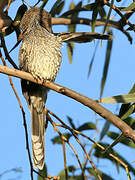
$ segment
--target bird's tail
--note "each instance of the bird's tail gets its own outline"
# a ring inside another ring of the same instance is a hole
[[[44,115],[45,101],[46,103],[48,89],[44,87],[42,87],[34,83],[32,83],[28,81],[22,80],[21,83],[22,87],[22,91],[25,98],[28,104],[31,114],[31,125],[32,143],[32,150],[34,167],[36,168],[43,169],[45,156],[45,140],[44,136],[45,126],[45,118],[44,120],[45,113]]]
[[[45,126],[45,122],[44,115],[45,117],[44,111],[42,112],[37,112],[37,111],[32,105],[31,110],[31,125],[32,141],[32,147],[33,159],[34,167],[36,168],[38,167],[39,169],[43,169],[44,164],[45,152],[45,140],[44,136]]]

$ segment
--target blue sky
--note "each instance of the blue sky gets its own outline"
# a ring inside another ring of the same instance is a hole
[[[1,143],[0,154],[1,165],[0,168],[0,174],[6,170],[14,168],[21,168],[23,172],[19,174],[8,174],[3,176],[2,180],[12,179],[12,177],[22,176],[18,179],[26,180],[30,179],[30,170],[25,142],[25,136],[21,112],[14,94],[9,84],[8,76],[0,74],[1,85],[0,102],[1,123],[0,130]],[[94,50],[97,41],[94,41],[86,44],[75,44],[75,48],[72,66],[69,62],[66,48],[66,44],[64,44],[61,50],[63,55],[61,68],[59,73],[55,82],[76,91],[93,99],[98,99],[100,94],[100,85],[104,63],[105,56],[106,42],[102,41],[102,48],[99,44],[90,78],[87,77],[89,66]],[[127,94],[133,85],[135,73],[134,68],[135,67],[134,54],[135,45],[133,39],[133,44],[131,45],[125,36],[117,30],[113,30],[114,34],[113,51],[110,64],[108,76],[103,95],[104,97],[122,94]],[[81,104],[69,98],[55,92],[49,91],[46,107],[60,117],[63,121],[67,123],[67,115],[73,119],[77,127],[85,122],[96,122],[96,120],[94,112]],[[64,168],[62,147],[59,145],[52,145],[51,139],[57,134],[50,124],[46,133],[46,161],[49,174],[56,175]],[[115,179],[127,179],[125,170],[120,169],[120,174],[117,174],[116,168],[112,168],[112,164],[108,161],[104,161],[100,160],[99,168],[111,176],[118,177]],[[21,93],[20,80],[15,78],[12,78],[17,91],[25,110],[29,133],[29,142],[31,142],[30,127],[30,114],[25,100]],[[135,161],[133,154],[134,153],[133,149],[129,149],[121,145],[117,145],[115,149],[131,162]],[[12,48],[16,41],[15,33],[5,39],[9,51]],[[67,146],[67,161],[69,165],[73,161],[77,167],[78,165],[72,151],[71,152]],[[12,4],[9,13],[11,17],[15,16],[17,8],[21,5],[21,1],[17,1]],[[18,65],[18,58],[19,46],[11,54],[11,56]],[[67,30],[66,26],[56,26],[52,29],[56,32],[68,31]],[[77,31],[91,31],[90,26],[77,26]],[[100,132],[105,121],[98,116],[98,127]],[[110,104],[112,105],[103,105],[115,113],[118,106]],[[75,145],[77,149],[82,157],[81,160],[83,159],[83,154],[78,145]],[[108,138],[102,140],[109,143],[113,142]],[[92,131],[88,133],[92,139],[94,133]],[[51,4],[48,4],[46,8],[49,12]],[[68,1],[64,9],[66,9],[71,1]],[[112,127],[111,129],[120,132],[117,128]],[[96,28],[97,32],[101,31],[101,28]],[[97,164],[96,160],[93,158],[95,164]],[[52,5],[55,1],[51,1]],[[77,0],[73,2],[78,2]]]

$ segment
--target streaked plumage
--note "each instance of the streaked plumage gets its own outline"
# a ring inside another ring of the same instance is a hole
[[[39,79],[44,81],[47,80],[54,81],[59,70],[61,62],[61,54],[60,49],[62,41],[60,37],[56,36],[52,33],[51,24],[51,18],[48,12],[37,8],[33,7],[25,13],[21,21],[20,26],[22,30],[22,37],[23,41],[20,48],[19,57],[19,65],[21,70],[28,72],[32,74],[34,78]],[[44,130],[45,126],[44,115],[44,109],[47,96],[48,89],[46,88],[30,82],[22,80],[21,85],[22,83],[22,88],[23,94],[27,101],[31,114],[31,124],[32,140],[32,144],[33,160],[35,168],[43,169],[44,163],[44,155],[45,149],[44,151],[45,146],[44,141]]]

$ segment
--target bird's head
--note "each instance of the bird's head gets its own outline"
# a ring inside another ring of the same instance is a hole
[[[52,32],[51,23],[51,15],[46,11],[40,8],[36,7],[32,7],[31,9],[27,10],[22,19],[20,23],[20,27],[22,31],[23,32],[27,31],[28,28],[32,27],[33,23],[37,22],[39,24],[48,31],[51,32]]]

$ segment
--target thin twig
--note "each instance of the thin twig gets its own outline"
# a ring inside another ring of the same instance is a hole
[[[33,180],[33,167],[31,158],[29,146],[28,137],[27,125],[26,122],[25,113],[22,106],[20,99],[15,89],[13,82],[11,78],[11,76],[7,76],[9,77],[10,84],[13,90],[18,102],[22,113],[23,119],[23,123],[25,131],[26,144],[26,148],[28,152],[29,161],[30,165],[31,169],[30,167],[31,171],[30,172],[31,176],[31,180]],[[1,50],[0,52],[0,56],[4,65],[5,67],[6,65],[6,63],[2,55]]]
[[[33,171],[38,175],[44,179],[46,178],[43,176],[37,171],[33,168]]]
[[[80,161],[77,153],[75,149],[72,145],[67,139],[66,137],[62,135],[58,128],[57,129],[56,125],[52,120],[48,113],[47,113],[46,117],[50,122],[53,126],[55,130],[56,132],[57,130],[57,132],[63,141],[64,139],[65,143],[66,141],[67,143],[73,151],[75,155],[80,167],[82,171],[82,176],[85,178],[83,171],[83,169]]]
[[[8,10],[12,1],[13,0],[9,0],[8,3],[8,5],[6,10],[8,13]]]
[[[68,173],[67,167],[66,163],[67,165],[66,161],[66,157],[65,146],[65,142],[62,138],[63,150],[64,162],[65,172],[65,176],[66,180],[68,180]]]
[[[57,124],[55,125],[66,129],[67,129],[72,133],[73,132],[84,137],[93,143],[95,143],[93,144],[97,146],[104,151],[105,149],[103,146],[93,140],[89,137],[82,133],[76,130],[71,128],[64,123],[58,116],[49,110],[47,108],[48,113],[52,115],[54,117],[59,121],[61,121],[59,122],[63,125]],[[128,169],[128,165],[126,165],[123,161],[119,159],[114,155],[111,153],[107,154],[114,159],[122,165],[125,169],[127,173],[127,176],[130,177],[129,170]]]
[[[16,65],[10,56],[7,49],[3,35],[0,33],[1,43],[2,46],[5,54],[6,59],[8,59],[9,63],[16,69],[18,69],[17,65]]]
[[[131,23],[130,22],[130,21],[125,18],[125,17],[115,5],[112,6],[112,4],[105,0],[103,0],[103,4],[109,6],[107,7],[111,7],[118,15],[119,13],[119,16],[124,20],[122,21],[126,21],[124,22],[131,27],[133,29],[134,29],[134,25]]]
[[[94,164],[89,156],[87,152],[81,143],[76,135],[72,130],[71,132],[73,136],[74,136],[76,140],[79,144],[83,150],[87,157],[95,172],[99,180],[103,180],[102,179],[99,174]],[[61,123],[65,126],[67,125],[62,121],[59,119]],[[48,110],[48,112],[49,112],[49,111]],[[82,172],[83,172],[83,171],[82,170]]]

